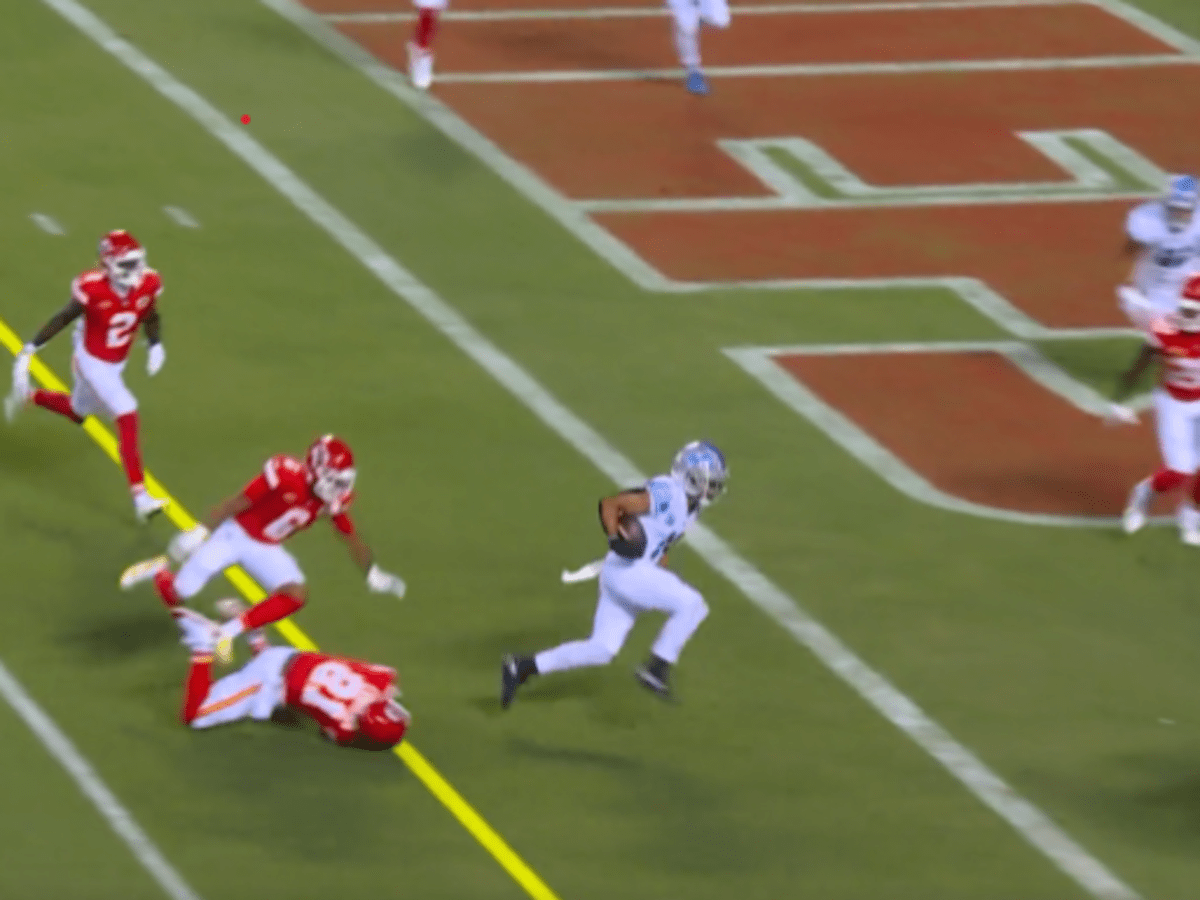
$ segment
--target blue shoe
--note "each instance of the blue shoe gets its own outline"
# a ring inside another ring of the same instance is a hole
[[[685,83],[688,91],[693,94],[700,95],[707,95],[709,92],[709,85],[702,71],[696,69],[688,72]]]

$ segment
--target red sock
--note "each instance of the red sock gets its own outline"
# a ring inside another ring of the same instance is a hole
[[[1156,493],[1166,493],[1179,487],[1189,478],[1187,474],[1166,468],[1157,471],[1152,477],[1151,484],[1152,490]]]
[[[139,421],[137,411],[116,418],[116,424],[118,429],[120,454],[130,487],[140,486],[143,482],[144,476],[138,441],[138,427]]]
[[[169,569],[165,568],[154,576],[154,584],[167,608],[173,608],[182,604],[183,600],[178,594],[174,586],[174,576]]]
[[[1190,493],[1193,501],[1196,505],[1200,506],[1200,477],[1195,477],[1192,482]]]
[[[291,595],[283,593],[276,593],[255,605],[240,617],[245,630],[252,630],[277,621],[282,620],[303,607],[304,601]]]
[[[184,724],[189,724],[194,720],[201,709],[208,695],[211,684],[211,669],[213,658],[212,654],[194,653],[191,659],[191,666],[185,679],[185,689],[181,714],[181,718]]]
[[[436,32],[439,11],[431,8],[419,8],[417,24],[415,28],[413,41],[416,46],[423,50],[429,50]]]
[[[83,418],[76,413],[71,405],[71,397],[66,393],[50,391],[43,389],[39,389],[33,392],[32,399],[34,404],[59,414],[78,424],[83,423]]]

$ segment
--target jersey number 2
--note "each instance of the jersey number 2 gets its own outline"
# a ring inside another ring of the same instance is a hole
[[[130,342],[138,323],[138,316],[131,312],[117,312],[110,318],[106,339],[106,345],[110,348],[118,348],[124,346]]]

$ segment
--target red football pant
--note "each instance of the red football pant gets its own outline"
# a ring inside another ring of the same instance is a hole
[[[85,420],[75,412],[71,404],[71,398],[67,393],[38,389],[32,394],[32,400],[34,404],[63,416],[79,425]]]

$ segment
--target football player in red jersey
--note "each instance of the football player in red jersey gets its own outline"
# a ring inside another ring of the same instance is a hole
[[[347,510],[352,501],[356,474],[352,452],[345,442],[332,435],[324,435],[311,444],[304,462],[283,454],[269,458],[262,472],[241,491],[218,504],[206,522],[176,536],[168,545],[168,554],[132,565],[121,575],[120,584],[124,589],[152,578],[163,601],[174,608],[197,594],[213,576],[234,564],[242,565],[270,596],[222,626],[216,649],[219,660],[226,664],[232,656],[232,641],[241,633],[285,618],[302,607],[308,597],[303,575],[293,556],[280,545],[289,537],[326,515],[347,545],[352,560],[364,571],[369,590],[404,597],[406,588],[402,579],[376,566],[371,549],[358,534]],[[177,574],[170,572],[169,557],[182,564]]]
[[[243,719],[268,720],[276,710],[287,707],[307,715],[317,722],[323,735],[339,745],[372,750],[390,749],[401,742],[412,720],[407,710],[397,702],[396,671],[389,667],[350,658],[269,645],[264,636],[255,633],[251,646],[255,656],[247,665],[214,682],[212,672],[214,648],[221,629],[217,623],[189,609],[176,606],[171,611],[183,635],[182,642],[192,650],[191,664],[185,680],[181,720],[191,728],[202,729]]]
[[[1120,422],[1137,423],[1136,413],[1120,404],[1133,390],[1143,372],[1155,361],[1159,367],[1159,384],[1154,393],[1155,424],[1163,466],[1139,483],[1132,490],[1123,515],[1123,528],[1128,534],[1137,531],[1145,524],[1150,503],[1155,495],[1164,494],[1188,486],[1187,494],[1176,510],[1181,540],[1187,544],[1200,547],[1200,479],[1196,476],[1200,465],[1200,276],[1192,276],[1185,283],[1175,311],[1155,321],[1147,332],[1146,341],[1129,368],[1121,377],[1110,418]]]
[[[147,371],[154,376],[166,362],[157,301],[163,289],[159,273],[147,267],[145,250],[128,231],[111,231],[99,242],[99,267],[84,272],[71,283],[71,300],[25,345],[14,363],[12,391],[5,401],[5,415],[11,422],[18,410],[31,401],[79,424],[90,414],[106,416],[116,421],[121,459],[131,489],[136,516],[143,521],[162,510],[166,502],[146,493],[139,447],[137,401],[123,382],[123,372],[139,324],[143,329],[149,344]],[[77,320],[73,365],[74,386],[71,394],[31,388],[29,372],[32,355],[70,323]]]

